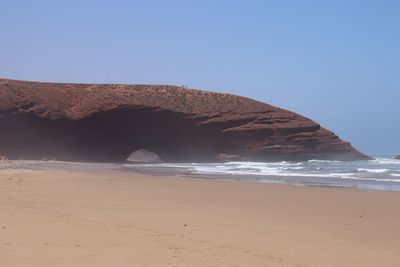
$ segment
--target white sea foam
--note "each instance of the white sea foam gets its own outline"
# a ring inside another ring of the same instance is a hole
[[[400,179],[395,179],[379,178],[370,178],[354,177],[348,178],[346,177],[341,178],[344,179],[350,179],[363,181],[367,181],[384,182],[393,182],[400,183]]]
[[[358,168],[357,171],[360,172],[378,173],[383,173],[391,171],[388,169],[372,169],[362,168]]]
[[[400,160],[399,160],[392,158],[377,158],[373,160],[370,160],[369,162],[377,164],[387,164],[396,165],[400,165]]]
[[[312,160],[304,162],[290,162],[286,161],[278,162],[238,162],[216,163],[173,163],[151,164],[142,164],[141,167],[152,168],[185,168],[190,173],[195,174],[200,176],[205,175],[217,178],[226,179],[236,179],[254,181],[260,182],[264,181],[289,183],[296,184],[307,184],[341,186],[352,186],[366,188],[374,188],[374,186],[382,188],[395,188],[400,191],[400,185],[395,185],[400,183],[400,161],[389,158],[378,158],[374,160],[366,161],[348,161],[342,162],[338,161]],[[124,166],[139,166],[128,164]]]
[[[298,166],[291,167],[293,166],[285,168],[283,169],[290,170],[299,170],[304,169],[304,167]]]
[[[313,160],[308,160],[309,163],[332,163],[336,162],[337,163],[341,161],[329,160],[319,160],[315,159]]]

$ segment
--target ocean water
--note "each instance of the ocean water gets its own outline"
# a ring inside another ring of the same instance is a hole
[[[400,160],[396,160],[392,157],[379,157],[374,160],[366,161],[334,161],[312,160],[304,162],[238,162],[216,163],[176,163],[148,164],[134,165],[126,164],[125,167],[138,169],[146,171],[157,170],[157,173],[162,173],[171,174],[176,173],[183,176],[195,177],[212,179],[233,180],[266,183],[278,183],[291,184],[305,186],[318,186],[347,187],[365,189],[379,190],[400,191]]]

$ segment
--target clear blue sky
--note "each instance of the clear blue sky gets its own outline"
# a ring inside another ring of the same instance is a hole
[[[369,154],[400,154],[400,1],[380,0],[291,1],[279,0],[240,1],[230,0],[98,1],[73,0],[63,1],[34,1],[0,0],[0,77],[29,80],[63,82],[142,83],[186,85],[190,87],[243,95],[294,111],[311,118],[330,129],[362,151]]]

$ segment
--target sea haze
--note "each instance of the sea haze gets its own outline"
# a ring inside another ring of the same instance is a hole
[[[400,191],[400,160],[396,160],[391,157],[379,157],[374,160],[364,161],[334,161],[312,160],[304,162],[238,162],[216,163],[173,163],[151,164],[126,164],[124,168],[138,170],[148,173],[171,174],[175,174],[192,177],[213,179],[232,180],[267,183],[279,183],[308,186],[318,186],[345,187],[377,190]]]

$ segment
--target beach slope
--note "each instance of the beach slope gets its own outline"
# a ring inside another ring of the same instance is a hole
[[[343,189],[299,187],[279,185],[202,180],[168,177],[159,177],[112,171],[99,173],[87,171],[0,169],[0,266],[41,266],[247,266],[324,266],[364,266],[400,266],[400,194],[396,192],[386,192]]]

